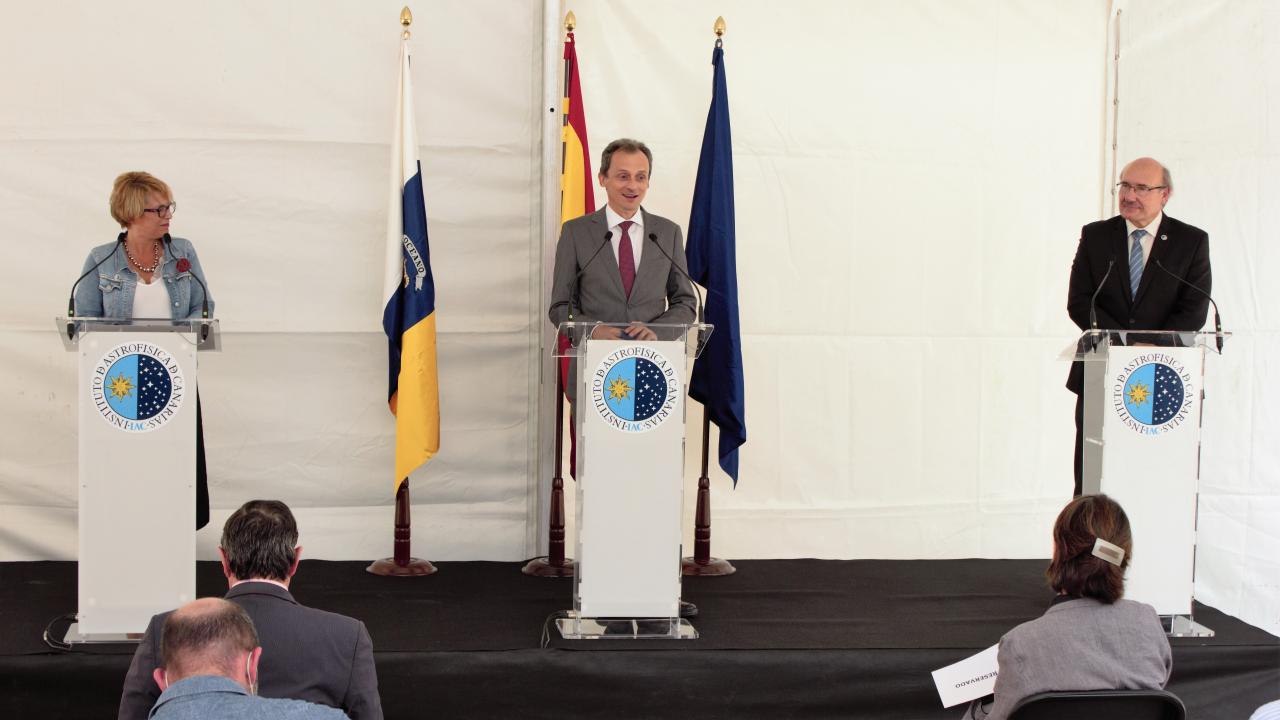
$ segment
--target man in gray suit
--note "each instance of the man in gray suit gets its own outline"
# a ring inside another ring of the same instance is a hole
[[[279,501],[257,500],[248,502],[230,516],[224,526],[219,552],[230,589],[224,598],[244,608],[257,629],[265,655],[260,676],[260,692],[265,697],[301,699],[343,709],[354,720],[382,720],[382,714],[370,637],[363,623],[353,618],[302,606],[293,598],[288,588],[300,560],[297,524],[288,506]],[[158,666],[164,625],[169,612],[153,617],[136,651],[126,678],[118,713],[119,720],[143,720],[161,692],[153,680],[153,670]]]
[[[600,324],[591,331],[593,339],[626,339],[648,341],[660,339],[651,325],[692,323],[696,319],[697,303],[688,272],[681,230],[674,222],[646,211],[641,204],[648,190],[652,167],[652,152],[643,142],[624,138],[610,142],[602,153],[598,181],[607,193],[607,205],[599,211],[565,222],[558,242],[553,275],[552,300],[548,314],[553,327],[570,320],[582,323],[628,323],[626,328]],[[699,610],[691,603],[680,601],[680,616],[695,617]],[[566,382],[566,393],[572,402],[575,395],[573,382]],[[575,375],[576,361],[570,363],[570,379]]]
[[[270,718],[277,720],[344,720],[348,717],[339,710],[298,700],[255,698],[262,652],[253,623],[242,607],[223,599],[205,598],[189,603],[170,614],[165,623],[162,647],[164,666],[155,670],[152,676],[162,692],[150,717],[159,720],[205,720],[211,718],[227,720]]]
[[[627,328],[600,326],[591,333],[595,339],[658,339],[648,324],[682,324],[694,322],[697,304],[690,281],[686,279],[687,266],[680,227],[668,219],[649,213],[640,206],[648,190],[653,155],[644,143],[628,138],[612,141],[603,151],[598,178],[608,197],[606,207],[594,213],[568,221],[563,226],[556,253],[549,319],[554,326],[571,319],[576,322],[629,323]]]

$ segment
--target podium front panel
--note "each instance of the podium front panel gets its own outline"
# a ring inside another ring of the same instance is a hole
[[[684,454],[685,344],[683,340],[650,342],[591,340],[579,361],[576,416],[578,431],[578,519],[576,607],[581,617],[676,618],[680,592]]]
[[[78,622],[81,634],[142,633],[152,615],[172,609],[195,597],[195,531],[196,347],[192,339],[175,332],[88,332],[79,338],[79,564]]]

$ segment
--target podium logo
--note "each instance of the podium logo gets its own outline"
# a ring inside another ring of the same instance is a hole
[[[681,395],[681,377],[676,365],[660,352],[647,345],[628,345],[613,351],[597,367],[591,378],[591,401],[599,415],[612,427],[623,432],[633,433],[646,432],[657,428],[673,415]]]
[[[1192,419],[1192,407],[1195,397],[1191,376],[1183,365],[1170,355],[1162,353],[1147,353],[1134,358],[1114,377],[1112,390],[1113,410],[1125,426],[1142,435],[1158,435],[1170,432]]]
[[[153,344],[142,342],[120,344],[108,351],[96,365],[90,385],[91,398],[99,415],[112,426],[124,432],[135,433],[147,432],[160,428],[173,418],[181,407],[184,398],[185,382],[180,366],[168,352]]]

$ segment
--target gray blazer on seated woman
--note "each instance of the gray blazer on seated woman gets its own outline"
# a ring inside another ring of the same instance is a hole
[[[1118,503],[1101,494],[1074,498],[1060,513],[1053,529],[1054,555],[1046,574],[1058,596],[1043,616],[1017,626],[1002,637],[998,651],[998,673],[994,689],[994,700],[988,705],[974,703],[965,716],[987,720],[1004,720],[1022,699],[1041,692],[1123,689],[1161,689],[1167,684],[1172,665],[1170,645],[1153,606],[1121,598],[1125,571],[1132,555],[1132,537],[1127,517]]]

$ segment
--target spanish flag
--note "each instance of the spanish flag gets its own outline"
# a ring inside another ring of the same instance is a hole
[[[564,94],[562,102],[563,123],[562,132],[561,223],[595,211],[594,188],[584,109],[578,70],[574,32],[567,32],[564,48]],[[573,413],[571,408],[570,421],[570,476],[576,476],[576,436]],[[565,388],[573,379],[568,376],[570,363],[568,357],[562,357],[559,368]],[[569,345],[568,338],[561,336],[557,341],[562,353]]]
[[[435,290],[430,265],[425,208],[413,106],[408,41],[402,41],[400,60],[396,122],[391,165],[391,186],[385,264],[383,326],[389,342],[389,407],[396,419],[396,440],[394,489],[416,469],[427,462],[439,449],[440,421],[436,341]]]
[[[563,56],[565,63],[565,88],[562,111],[564,116],[562,132],[562,145],[563,151],[561,185],[561,223],[595,211],[594,188],[584,111],[577,62],[574,34],[570,31],[566,37]]]

